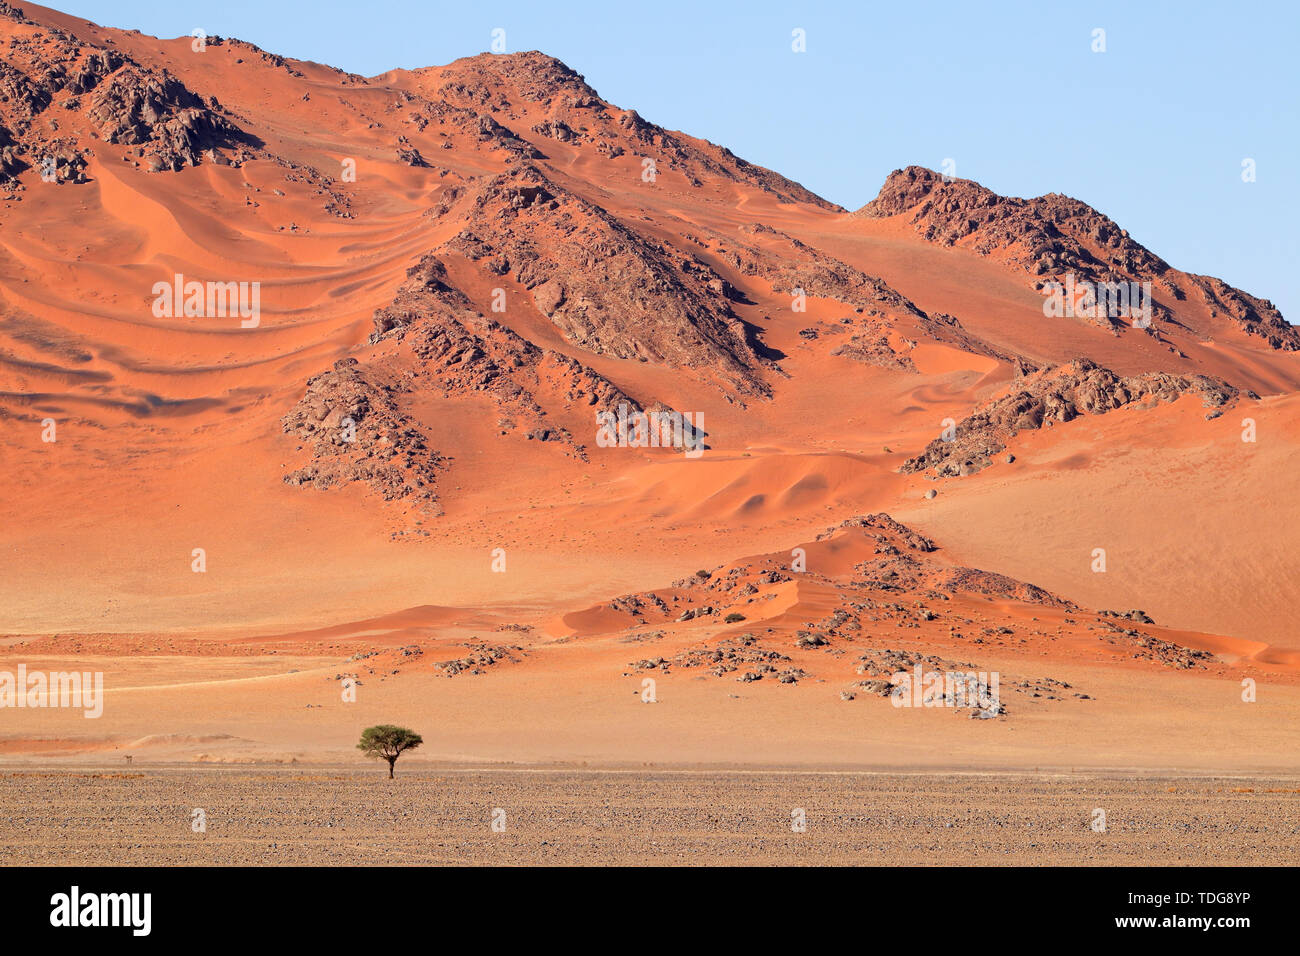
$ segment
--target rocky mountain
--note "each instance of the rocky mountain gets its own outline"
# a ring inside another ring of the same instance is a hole
[[[1046,473],[1106,443],[1239,455],[1238,421],[1276,437],[1300,381],[1300,335],[1268,301],[1213,278],[1181,272],[1096,209],[1064,195],[1016,199],[912,165],[889,174],[875,200],[853,213],[704,139],[662,127],[604,99],[574,68],[539,52],[475,55],[444,65],[364,77],[222,37],[160,39],[106,27],[38,6],[0,3],[0,450],[18,496],[54,489],[84,502],[86,466],[147,489],[154,517],[114,532],[149,554],[177,511],[235,550],[258,528],[350,529],[317,544],[322,564],[349,581],[357,548],[412,547],[363,559],[391,562],[392,580],[422,581],[421,544],[493,549],[496,535],[574,558],[595,547],[640,563],[647,548],[676,549],[660,568],[698,550],[764,554],[810,528],[859,514],[894,514],[944,546],[981,541],[950,512],[939,529],[916,510],[963,494],[995,496],[1023,478],[1034,447]],[[1071,577],[1074,558],[1039,562],[1048,577],[1027,587],[1028,538],[981,565],[1017,584],[978,581],[990,597],[1042,602],[1048,588],[1080,606],[1131,606]],[[909,594],[958,574],[885,560],[861,574],[906,576]],[[262,518],[238,537],[228,516],[242,511]],[[587,580],[583,595],[620,593],[612,582]],[[640,442],[639,421],[670,440]],[[383,600],[426,602],[413,587]]]

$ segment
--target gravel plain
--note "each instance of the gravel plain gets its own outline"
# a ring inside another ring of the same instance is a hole
[[[929,774],[763,771],[400,770],[395,779],[378,769],[169,768],[134,771],[0,772],[0,859],[6,865],[728,865],[1272,864],[1292,864],[1300,847],[1300,779],[1013,774]],[[1105,832],[1093,829],[1105,810]]]

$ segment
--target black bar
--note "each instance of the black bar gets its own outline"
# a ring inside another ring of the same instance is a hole
[[[773,929],[860,942],[986,941],[1102,939],[1184,943],[1193,937],[1230,945],[1261,931],[1276,939],[1292,923],[1294,871],[1284,868],[677,868],[210,868],[107,868],[0,869],[7,941],[112,938],[128,945],[237,942],[338,945],[351,938],[359,945],[394,945],[408,933],[431,940],[469,932],[494,948],[507,936],[535,944],[586,939],[637,946],[658,937],[761,941]],[[136,936],[132,927],[51,926],[52,898],[75,887],[86,894],[149,893],[149,934]],[[1133,919],[1153,919],[1151,925],[1119,925]],[[1212,920],[1208,928],[1185,921]]]

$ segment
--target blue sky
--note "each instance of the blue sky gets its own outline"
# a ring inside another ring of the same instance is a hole
[[[393,68],[440,64],[490,49],[493,28],[504,28],[508,51],[540,49],[573,66],[606,99],[661,125],[713,140],[851,209],[871,200],[890,171],[913,163],[937,169],[949,157],[960,175],[1012,196],[1062,192],[1092,204],[1177,268],[1214,275],[1274,302],[1293,323],[1300,320],[1300,2],[1286,0],[1249,3],[1059,2],[700,2],[425,2],[393,0],[291,2],[114,0],[61,0],[56,7],[99,23],[164,36],[188,35],[194,29],[247,40],[273,52],[371,75]],[[806,31],[806,53],[791,51],[795,28]],[[1256,182],[1242,182],[1242,161],[1255,161]],[[1105,30],[1105,53],[1091,51],[1096,28]]]

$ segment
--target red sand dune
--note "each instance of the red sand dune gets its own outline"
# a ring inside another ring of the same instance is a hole
[[[0,9],[6,99],[0,102],[0,556],[3,664],[92,662],[107,674],[108,706],[93,731],[63,711],[7,711],[0,746],[8,757],[128,748],[180,759],[343,755],[363,722],[391,718],[441,727],[430,758],[793,763],[1290,767],[1300,696],[1300,641],[1292,624],[1300,565],[1293,468],[1300,434],[1300,335],[1264,300],[1166,264],[1093,209],[1059,196],[1017,201],[916,168],[895,172],[869,207],[850,213],[714,144],[655,126],[604,100],[568,67],[538,52],[493,56],[365,78],[214,37],[203,51],[26,5]],[[1024,684],[997,721],[908,720],[861,688],[888,650],[1000,669]],[[1044,315],[1041,283],[1075,280],[1151,282],[1152,321]],[[706,448],[600,447],[595,414],[628,410],[689,412]],[[235,314],[157,314],[155,284],[179,275],[205,283],[259,283],[259,311],[251,327]],[[843,522],[872,514],[902,522],[878,538]],[[339,702],[336,676],[362,676],[358,703]],[[662,708],[640,706],[642,679],[657,674]],[[781,663],[745,682],[759,648]],[[800,634],[830,631],[829,649],[799,646]],[[1259,702],[1240,703],[1244,677],[1260,681]],[[1097,615],[1137,608],[1156,623]],[[744,666],[709,674],[729,652]]]

